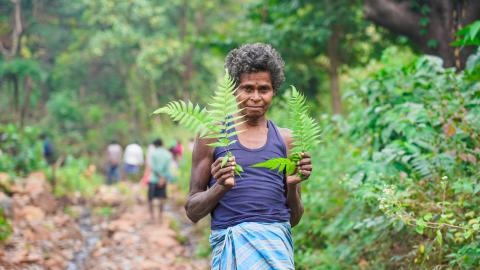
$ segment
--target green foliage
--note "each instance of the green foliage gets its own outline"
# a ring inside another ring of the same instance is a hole
[[[2,208],[0,208],[0,243],[2,243],[9,238],[9,237],[12,233],[13,232],[12,227],[10,223],[5,216]]]
[[[228,151],[228,146],[237,141],[229,138],[241,133],[234,128],[244,123],[240,121],[243,117],[240,113],[239,104],[236,99],[235,94],[234,82],[226,71],[224,77],[224,81],[215,92],[209,104],[209,109],[202,108],[198,105],[193,105],[190,101],[186,102],[182,101],[172,101],[164,107],[158,109],[152,114],[159,114],[163,113],[169,115],[173,120],[178,122],[194,133],[199,133],[200,137],[205,138],[211,138],[216,139],[216,142],[208,144],[211,147],[225,147]],[[229,150],[222,161],[222,167],[226,164],[228,157],[233,156]],[[238,174],[243,171],[242,167],[236,163],[234,171]]]
[[[359,167],[355,176],[363,182],[357,187],[364,192],[368,190],[373,196],[364,199],[377,199],[381,210],[385,213],[392,225],[398,222],[412,226],[404,229],[409,233],[417,233],[423,235],[423,239],[415,241],[415,237],[411,235],[412,243],[408,245],[412,248],[415,242],[420,246],[429,247],[422,251],[418,248],[414,254],[404,254],[400,261],[407,265],[420,265],[424,267],[436,267],[445,264],[455,268],[467,269],[480,266],[475,261],[473,253],[464,253],[464,248],[469,245],[471,250],[478,249],[479,229],[477,216],[479,201],[476,195],[480,188],[478,180],[478,153],[479,141],[477,135],[480,130],[480,105],[479,101],[480,89],[478,83],[455,73],[454,69],[442,69],[441,59],[425,56],[404,67],[387,67],[365,82],[363,97],[368,106],[353,129],[354,137],[363,142],[368,142],[371,148],[363,153],[369,160]]]
[[[480,20],[478,20],[466,26],[456,33],[456,34],[458,38],[459,39],[452,43],[452,45],[457,46],[467,46],[471,45],[480,46]]]
[[[463,74],[442,67],[440,59],[424,55],[404,64],[384,58],[382,69],[375,69],[369,77],[351,84],[354,92],[349,96],[355,109],[348,118],[335,124],[333,137],[328,137],[324,146],[315,153],[314,172],[303,193],[306,214],[302,222],[295,230],[297,250],[296,259],[302,269],[475,269],[479,267],[480,234],[478,222],[480,184],[478,170],[479,127],[480,85]]]
[[[97,215],[103,217],[108,218],[112,216],[114,214],[115,210],[115,209],[109,206],[104,206],[102,207],[98,207],[94,208],[93,212]]]
[[[81,107],[81,105],[73,95],[66,91],[64,92],[59,92],[54,94],[47,103],[47,109],[50,115],[52,122],[57,124],[64,130],[68,130],[77,129],[82,127],[84,116]]]
[[[293,85],[291,94],[288,100],[288,117],[290,125],[289,126],[292,131],[293,146],[291,150],[291,155],[287,158],[276,158],[252,165],[252,167],[262,167],[281,172],[285,170],[286,174],[289,175],[293,174],[296,170],[297,166],[297,162],[301,157],[299,154],[312,151],[320,142],[320,133],[321,131],[319,126],[313,118],[309,116],[308,109],[306,105],[305,98]]]
[[[41,65],[38,61],[29,59],[16,58],[10,61],[0,61],[0,77],[13,76],[17,76],[22,78],[28,76],[34,79],[34,80],[41,81],[45,80],[46,76],[45,72],[41,69]]]
[[[348,132],[345,128],[346,123],[342,121],[331,123],[331,118],[322,118],[321,126],[332,126],[330,131],[324,133],[322,147],[317,147],[311,152],[314,169],[308,181],[302,182],[302,200],[306,209],[301,221],[293,230],[295,245],[295,260],[297,269],[318,269],[331,270],[356,269],[357,260],[364,247],[371,245],[375,236],[367,233],[357,235],[358,231],[353,229],[357,223],[367,222],[368,216],[363,211],[364,207],[361,201],[356,200],[348,186],[347,175],[351,167],[356,165],[362,160],[358,153],[358,149],[349,141]],[[376,224],[375,217],[371,217],[370,224]],[[383,269],[379,268],[371,267],[371,269]]]
[[[338,46],[335,47],[340,65],[347,64],[351,66],[366,63],[373,57],[378,57],[382,49],[391,42],[385,33],[373,26],[362,14],[362,5],[360,1],[340,0],[336,1],[318,0],[286,1],[271,0],[253,2],[246,17],[242,20],[247,23],[237,23],[232,26],[242,42],[263,42],[270,43],[281,52],[286,64],[285,70],[286,80],[301,89],[307,97],[312,98],[317,97],[316,104],[320,103],[323,110],[330,105],[328,101],[328,87],[331,51],[328,45],[334,34],[338,40]]]
[[[40,130],[32,127],[26,127],[21,129],[12,124],[0,125],[0,172],[7,172],[22,175],[26,175],[33,171],[45,168],[46,164],[43,158],[42,147],[42,142],[39,138]]]
[[[178,169],[179,173],[178,180],[177,185],[178,183],[179,188],[183,193],[184,194],[188,194],[189,190],[190,180],[190,176],[192,159],[192,155],[191,151],[187,150],[184,153],[182,160],[179,163],[179,167]]]
[[[271,170],[277,170],[277,172],[282,172],[285,170],[286,175],[290,175],[294,173],[296,168],[296,166],[295,162],[288,158],[273,158],[263,162],[252,165],[251,167],[260,167],[267,168]]]
[[[76,194],[87,197],[91,197],[95,195],[95,192],[98,186],[102,184],[103,179],[96,171],[96,167],[88,162],[90,161],[83,158],[76,159],[72,156],[68,156],[65,161],[65,165],[59,168],[56,174],[56,184],[54,192],[55,196],[71,196]]]

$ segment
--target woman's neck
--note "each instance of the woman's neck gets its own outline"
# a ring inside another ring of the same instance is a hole
[[[267,126],[267,120],[264,116],[256,118],[249,118],[245,116],[243,119],[237,120],[240,121],[245,121],[242,126],[243,126],[246,128],[259,128],[259,129],[263,128]]]

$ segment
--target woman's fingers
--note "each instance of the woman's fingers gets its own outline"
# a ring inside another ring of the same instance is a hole
[[[312,171],[312,165],[310,164],[306,165],[303,165],[299,166],[299,170]]]
[[[313,167],[311,163],[311,158],[309,154],[307,153],[301,153],[301,157],[302,157],[298,162],[297,164],[299,172],[303,177],[304,179],[302,180],[306,180],[311,174]]]
[[[212,175],[218,180],[223,180],[234,175],[234,170],[235,166],[234,165],[231,165],[224,167],[217,170],[215,174]]]
[[[301,170],[299,171],[301,175],[306,179],[303,180],[305,180],[311,175],[311,171],[307,170]]]
[[[295,175],[288,176],[287,179],[287,183],[290,184],[297,184],[303,181],[304,180],[299,177],[299,176],[295,174]]]
[[[217,171],[221,169],[223,167],[221,166],[223,159],[223,157],[218,157],[211,166],[211,175],[215,175]],[[235,164],[235,159],[234,157],[230,157],[227,163],[224,167],[230,165]]]
[[[302,158],[311,158],[311,156],[307,153],[302,153],[300,154]]]
[[[300,166],[305,165],[311,164],[311,158],[309,157],[307,158],[303,158],[299,160],[297,164]]]

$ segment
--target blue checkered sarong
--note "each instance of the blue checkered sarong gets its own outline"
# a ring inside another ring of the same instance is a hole
[[[235,226],[220,230],[213,230],[210,236],[210,243],[213,249],[212,270],[249,270],[253,269],[258,270],[294,270],[293,247],[291,232],[291,228],[289,222],[272,223],[244,222]]]

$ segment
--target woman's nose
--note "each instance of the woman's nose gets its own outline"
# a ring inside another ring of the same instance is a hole
[[[254,91],[254,92],[251,97],[252,100],[256,101],[260,100],[260,96],[258,92],[259,91]]]

